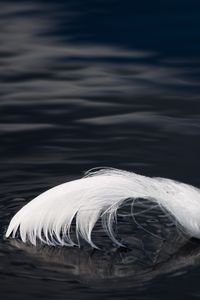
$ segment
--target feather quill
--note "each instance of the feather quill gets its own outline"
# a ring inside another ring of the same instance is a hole
[[[152,178],[125,171],[113,169],[90,170],[83,178],[62,184],[48,190],[41,194],[26,205],[13,217],[9,225],[6,233],[6,237],[12,236],[14,239],[18,234],[23,242],[29,242],[34,245],[39,241],[51,245],[73,246],[77,244],[71,238],[70,233],[73,219],[76,224],[76,234],[78,241],[80,237],[89,243],[92,247],[96,247],[91,238],[92,231],[97,221],[101,218],[104,229],[114,243],[120,245],[115,236],[113,230],[113,223],[115,219],[117,210],[125,201],[128,197],[133,199],[140,198],[150,200],[167,212],[184,231],[190,236],[200,238],[200,190],[190,185],[178,182],[173,180],[161,178]]]

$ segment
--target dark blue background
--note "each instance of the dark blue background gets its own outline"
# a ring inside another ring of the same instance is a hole
[[[186,299],[199,297],[198,243],[193,247],[190,243],[179,252],[179,240],[166,237],[167,243],[161,246],[158,241],[150,242],[146,236],[143,240],[149,256],[157,257],[157,252],[162,253],[161,257],[151,260],[150,266],[147,258],[139,265],[127,263],[130,254],[117,251],[116,256],[111,253],[94,253],[90,250],[65,249],[63,254],[56,250],[50,250],[33,249],[4,239],[5,231],[11,218],[17,210],[41,192],[57,184],[82,176],[85,170],[98,166],[106,166],[124,169],[151,176],[168,177],[200,187],[199,171],[200,135],[199,79],[200,71],[200,1],[119,1],[115,0],[97,1],[82,1],[1,1],[0,18],[0,143],[0,176],[1,182],[0,217],[0,293],[3,299],[67,299],[119,298],[134,299]],[[121,265],[122,279],[113,271],[125,254],[126,263]],[[141,254],[135,253],[131,258],[142,260]]]

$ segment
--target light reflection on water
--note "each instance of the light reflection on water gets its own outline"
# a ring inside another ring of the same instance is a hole
[[[163,256],[161,260],[150,262],[144,258],[145,252],[118,250],[97,252],[90,249],[54,249],[46,247],[37,249],[17,242],[4,241],[4,233],[11,216],[22,206],[41,192],[52,186],[81,176],[85,170],[97,166],[109,166],[122,168],[148,175],[170,177],[200,186],[199,177],[199,134],[200,130],[198,57],[194,59],[191,51],[186,57],[166,56],[157,49],[132,47],[125,43],[114,41],[117,29],[107,26],[111,33],[105,32],[105,38],[110,33],[110,41],[90,38],[89,32],[82,32],[84,14],[91,18],[93,10],[87,14],[81,10],[81,4],[61,3],[45,5],[42,1],[35,3],[5,3],[1,5],[0,20],[0,61],[1,65],[0,74],[3,83],[0,88],[1,144],[0,150],[1,180],[0,222],[1,226],[0,257],[0,274],[3,285],[0,292],[3,298],[30,299],[46,297],[54,299],[70,298],[119,297],[131,298],[136,297],[159,299],[163,290],[167,290],[171,294],[181,293],[180,282],[185,280],[191,282],[191,288],[186,292],[183,287],[182,296],[198,291],[198,282],[187,272],[192,269],[195,278],[196,267],[199,263],[199,246],[182,239],[170,228],[169,233],[174,234],[173,245],[169,234],[164,251],[158,241],[154,241],[143,232],[146,250],[154,245],[150,252],[155,254],[162,249]],[[178,32],[169,27],[169,34],[176,36]],[[144,265],[138,264],[134,258],[144,259]],[[118,29],[114,14],[111,19]],[[169,288],[169,282],[175,286],[174,290]],[[103,1],[102,8],[107,9],[107,5]],[[151,291],[156,288],[157,293]],[[137,38],[136,32],[133,38]]]

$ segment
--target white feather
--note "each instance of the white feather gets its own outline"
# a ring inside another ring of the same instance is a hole
[[[6,233],[6,237],[16,237],[18,232],[23,242],[29,241],[35,246],[37,239],[52,246],[57,244],[71,246],[75,245],[70,236],[70,231],[72,222],[75,218],[76,226],[76,233],[78,241],[80,237],[87,241],[92,247],[96,247],[92,241],[91,236],[92,231],[98,219],[102,218],[105,229],[111,238],[115,243],[120,244],[115,238],[112,228],[113,223],[117,210],[127,198],[141,198],[153,201],[169,213],[184,230],[189,235],[200,239],[200,190],[192,186],[174,181],[169,179],[159,178],[151,178],[124,171],[113,169],[102,169],[98,171],[89,172],[84,178],[65,183],[57,186],[41,194],[26,205],[12,218]]]

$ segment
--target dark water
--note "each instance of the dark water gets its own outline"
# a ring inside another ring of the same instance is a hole
[[[197,241],[188,241],[167,222],[154,219],[155,215],[148,215],[150,232],[156,231],[156,237],[140,228],[125,232],[134,247],[120,249],[110,246],[107,250],[97,251],[86,247],[82,249],[39,247],[35,248],[16,241],[5,241],[4,236],[9,221],[16,211],[41,192],[57,184],[80,177],[87,169],[100,166],[109,166],[128,170],[151,176],[163,176],[192,184],[199,187],[200,119],[199,95],[200,91],[200,1],[123,1],[113,0],[102,1],[69,1],[23,1],[0,1],[0,75],[1,79],[0,94],[0,153],[1,180],[0,217],[0,299],[190,299],[200,297],[199,277],[200,245]],[[157,237],[158,230],[162,237]]]

